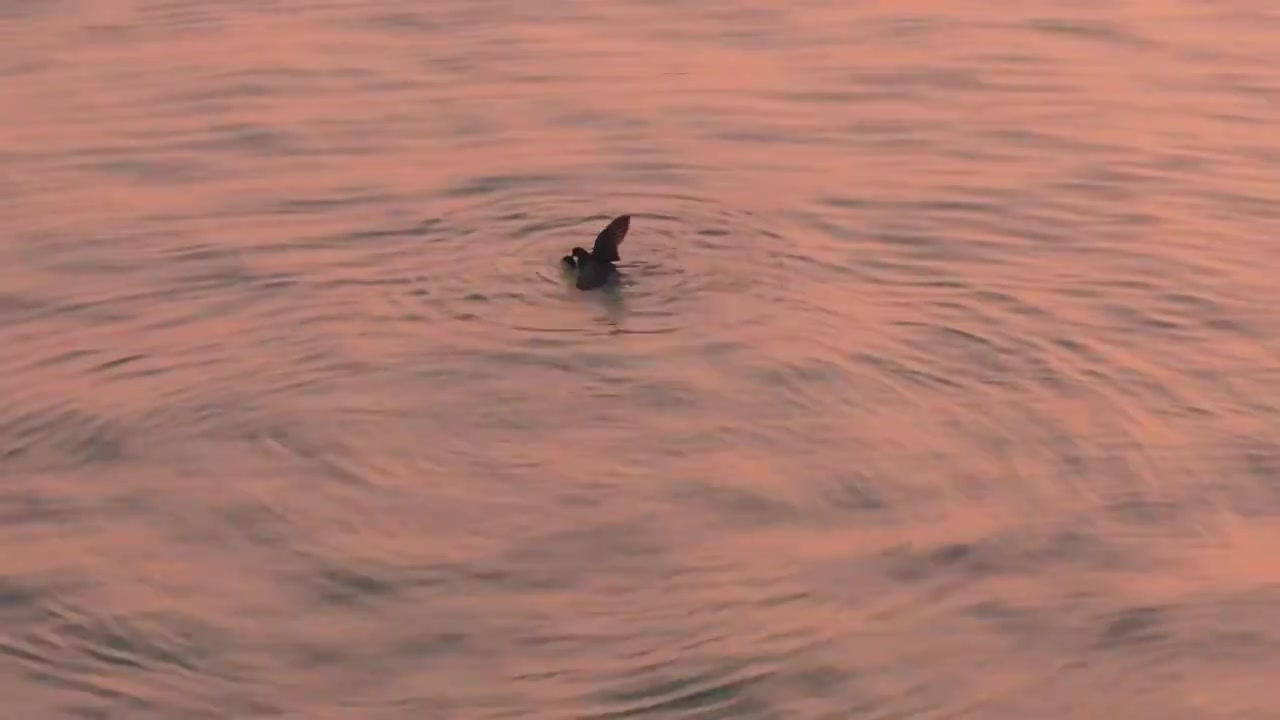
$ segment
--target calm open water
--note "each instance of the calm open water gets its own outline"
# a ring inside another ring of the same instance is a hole
[[[976,3],[798,0],[540,2],[8,0],[0,8],[0,710],[2,720],[205,718],[868,718],[1149,718],[1161,720],[1280,717],[1280,7],[1270,0]],[[633,213],[620,288],[581,294],[563,280],[556,261],[620,213]]]

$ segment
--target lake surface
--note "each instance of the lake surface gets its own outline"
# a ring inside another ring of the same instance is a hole
[[[615,0],[597,2],[12,0],[0,5],[0,691],[4,719],[401,718],[1144,718],[1202,720],[1280,716],[1280,33],[1280,8],[1268,0],[995,3]],[[633,214],[617,287],[582,294],[562,276],[557,259],[620,213]]]

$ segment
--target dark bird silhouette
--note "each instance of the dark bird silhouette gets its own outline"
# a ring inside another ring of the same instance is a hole
[[[569,255],[564,256],[560,261],[566,269],[576,273],[575,287],[581,290],[589,290],[603,286],[617,271],[614,263],[621,260],[618,250],[629,229],[630,215],[621,215],[610,222],[597,236],[592,251],[589,252],[580,247],[574,247]]]

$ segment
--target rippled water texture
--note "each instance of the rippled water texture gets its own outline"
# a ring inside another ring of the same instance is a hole
[[[1280,9],[1268,0],[1001,3],[615,0],[597,2],[8,0],[0,12],[0,714],[7,718],[528,718],[1276,718],[1280,654]],[[618,286],[582,294],[562,276],[557,259],[623,212],[633,214]]]

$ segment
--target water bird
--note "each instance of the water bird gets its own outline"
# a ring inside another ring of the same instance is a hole
[[[574,246],[569,255],[562,257],[561,262],[565,269],[576,273],[575,287],[580,290],[589,290],[603,286],[617,271],[614,263],[621,260],[618,250],[629,229],[630,215],[621,215],[612,220],[597,236],[590,252],[581,247]]]

